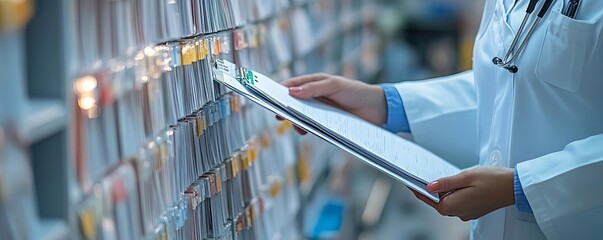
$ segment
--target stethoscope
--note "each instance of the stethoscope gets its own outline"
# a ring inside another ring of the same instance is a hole
[[[518,57],[524,49],[528,41],[531,37],[536,27],[540,22],[552,4],[553,0],[546,0],[541,9],[536,20],[532,24],[525,38],[521,42],[517,51],[515,51],[515,48],[518,43],[521,36],[525,27],[539,0],[530,0],[527,8],[526,13],[518,31],[516,34],[512,43],[505,55],[504,60],[498,57],[494,57],[492,61],[494,65],[507,69],[510,73],[515,73],[518,71],[518,67],[514,64],[513,64]]]

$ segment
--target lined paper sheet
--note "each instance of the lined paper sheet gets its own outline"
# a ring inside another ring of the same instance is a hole
[[[354,143],[359,147],[399,168],[401,170],[417,178],[422,181],[429,182],[434,181],[442,177],[453,175],[458,173],[459,169],[436,155],[413,143],[351,114],[340,110],[315,100],[301,100],[290,96],[286,87],[260,74],[254,72],[256,79],[255,84],[249,87],[264,92],[264,95],[271,96],[271,100],[276,101],[295,110],[301,114],[337,134],[347,141]]]

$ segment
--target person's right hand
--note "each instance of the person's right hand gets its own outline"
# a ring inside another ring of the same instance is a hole
[[[323,73],[312,74],[300,76],[283,81],[282,84],[289,88],[289,94],[300,99],[319,98],[335,106],[358,116],[372,123],[379,125],[384,124],[387,119],[387,106],[383,90],[380,86],[367,84],[359,81],[348,79],[344,77],[331,75]]]

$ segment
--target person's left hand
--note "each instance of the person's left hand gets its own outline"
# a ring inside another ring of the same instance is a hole
[[[443,216],[455,216],[464,221],[476,219],[498,209],[515,204],[514,187],[514,171],[512,168],[494,167],[476,167],[462,172],[453,176],[442,178],[429,184],[427,188],[428,191],[440,194],[440,202],[436,203],[423,195],[414,191],[415,196],[435,209]]]

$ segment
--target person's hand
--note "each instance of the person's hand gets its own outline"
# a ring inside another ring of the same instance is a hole
[[[440,202],[436,203],[423,195],[414,191],[415,196],[435,209],[443,216],[454,216],[459,217],[462,221],[467,221],[479,218],[497,209],[515,204],[514,189],[514,171],[512,168],[494,167],[476,167],[462,172],[456,175],[440,179],[431,183],[427,187],[428,191],[440,194]]]
[[[283,81],[282,84],[289,88],[290,95],[302,99],[317,98],[334,106],[358,116],[372,123],[379,125],[384,124],[387,119],[387,106],[383,90],[380,86],[367,84],[360,81],[353,80],[338,76],[331,75],[323,73],[304,75]],[[299,128],[297,132],[304,133]]]

